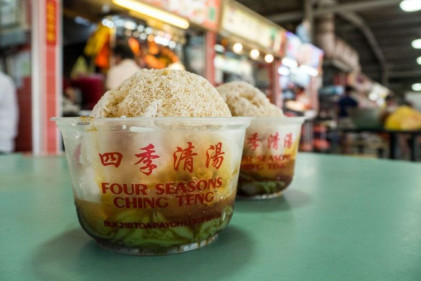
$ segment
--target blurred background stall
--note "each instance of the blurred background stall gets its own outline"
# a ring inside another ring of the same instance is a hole
[[[13,80],[16,90],[19,118],[14,146],[16,151],[38,154],[58,153],[61,149],[61,141],[57,129],[49,119],[53,116],[87,116],[107,88],[107,77],[117,65],[128,75],[139,68],[165,68],[184,69],[203,76],[216,86],[229,81],[242,80],[250,83],[261,89],[274,104],[283,109],[287,116],[306,116],[300,150],[324,153],[343,153],[357,156],[415,160],[420,160],[418,132],[421,128],[419,117],[421,84],[421,9],[414,0],[354,0],[287,0],[283,1],[217,0],[5,0],[0,2],[0,70]],[[120,50],[122,45],[129,46],[131,55],[122,59]],[[352,100],[356,100],[356,106],[342,106]]]

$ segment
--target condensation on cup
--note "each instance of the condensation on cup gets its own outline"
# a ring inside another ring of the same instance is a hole
[[[239,197],[244,197],[256,199],[263,199],[277,197],[281,196],[283,191],[289,186],[293,178],[294,174],[295,161],[298,150],[302,123],[304,122],[304,118],[298,117],[254,117],[246,132],[242,159],[241,164],[238,193]]]
[[[219,232],[226,227],[232,217],[241,160],[245,131],[250,122],[249,118],[113,118],[101,119],[79,118],[54,118],[62,133],[72,181],[75,204],[79,221],[83,229],[103,247],[122,253],[137,255],[162,255],[183,252],[203,247],[216,239]]]

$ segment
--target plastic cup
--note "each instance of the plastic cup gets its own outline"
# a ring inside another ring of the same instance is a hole
[[[102,119],[80,118],[54,118],[62,133],[72,182],[77,215],[82,228],[103,247],[122,253],[137,255],[159,255],[183,252],[203,247],[216,239],[219,232],[227,226],[233,214],[242,150],[246,128],[251,120],[247,118],[170,118],[114,118]]]
[[[244,197],[256,199],[264,199],[282,196],[282,191],[286,189],[292,181],[294,174],[295,161],[298,150],[301,128],[304,118],[298,117],[254,117],[246,132],[246,136],[243,151],[240,173],[238,192],[239,197]]]

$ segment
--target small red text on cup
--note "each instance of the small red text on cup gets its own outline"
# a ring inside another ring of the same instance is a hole
[[[290,148],[291,148],[293,144],[292,133],[288,133],[284,138],[284,147],[289,149]]]
[[[147,146],[139,149],[144,152],[137,154],[134,155],[139,158],[138,162],[134,163],[136,164],[134,165],[141,164],[140,168],[139,169],[142,173],[149,176],[157,166],[157,165],[153,163],[154,159],[160,158],[161,157],[155,154],[155,149],[154,145],[150,144]]]
[[[258,134],[257,132],[251,135],[251,136],[247,138],[247,143],[248,147],[252,150],[256,150],[259,147],[260,143],[259,145],[260,140],[258,138]]]
[[[268,138],[267,143],[269,148],[278,149],[278,145],[280,140],[279,135],[279,133],[277,132],[274,134],[272,134],[268,136]]]
[[[112,165],[116,167],[119,167],[120,164],[123,156],[121,153],[117,152],[106,152],[108,153],[99,154],[100,159],[101,163],[103,166],[107,166]]]
[[[219,169],[223,162],[225,152],[222,151],[222,144],[223,143],[219,142],[215,145],[211,145],[207,151],[206,152],[206,166],[208,169],[211,164],[214,168]]]
[[[183,148],[177,146],[177,150],[175,151],[173,155],[174,163],[174,168],[177,172],[179,170],[181,163],[184,171],[187,171],[191,173],[193,170],[193,157],[199,155],[193,151],[194,146],[193,146],[191,142],[186,143],[188,144],[187,148],[183,149]]]

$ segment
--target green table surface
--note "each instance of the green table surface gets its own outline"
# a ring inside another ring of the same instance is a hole
[[[205,248],[181,254],[153,257],[142,257],[122,255],[101,249],[79,227],[74,207],[67,164],[63,156],[45,157],[25,157],[21,155],[0,156],[0,280],[167,280],[213,280],[257,280],[319,280],[323,281],[336,280],[421,280],[421,168],[420,164],[381,160],[307,154],[301,154],[298,159],[295,179],[282,198],[263,201],[237,200],[234,216],[230,224],[220,235],[217,241]]]

